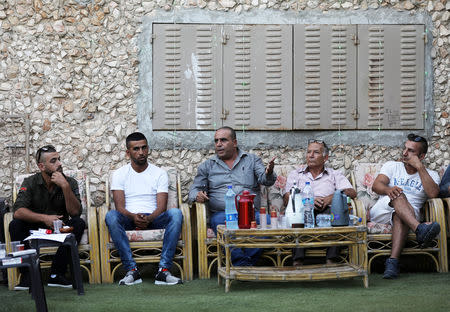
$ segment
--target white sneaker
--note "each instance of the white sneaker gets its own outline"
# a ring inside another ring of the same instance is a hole
[[[133,285],[137,284],[142,283],[142,280],[138,270],[132,270],[128,271],[124,278],[119,281],[119,285]]]
[[[158,285],[171,285],[182,284],[182,283],[181,279],[178,278],[173,276],[168,270],[164,271],[161,269],[160,268],[156,276],[155,277],[155,284]]]

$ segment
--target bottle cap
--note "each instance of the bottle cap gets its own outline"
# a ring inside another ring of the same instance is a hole
[[[256,221],[251,221],[251,227],[252,229],[256,229],[257,228],[257,224]]]
[[[260,207],[260,214],[266,214],[266,208],[264,207]]]
[[[270,212],[271,218],[276,218],[277,216],[277,212],[274,210],[273,210]]]

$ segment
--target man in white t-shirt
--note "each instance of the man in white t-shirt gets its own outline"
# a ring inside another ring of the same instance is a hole
[[[428,198],[438,197],[439,191],[439,176],[437,172],[427,169],[422,162],[425,157],[428,148],[428,144],[425,138],[409,133],[402,155],[401,162],[390,161],[384,164],[373,184],[372,189],[377,193],[382,195],[370,211],[371,221],[378,223],[392,224],[392,247],[391,256],[386,261],[383,278],[390,279],[397,278],[399,271],[399,259],[410,228],[416,233],[417,242],[422,246],[428,245],[440,231],[439,223],[419,223],[420,209]]]
[[[125,231],[137,229],[165,229],[162,252],[158,272],[155,278],[155,285],[172,285],[181,283],[180,279],[171,275],[169,270],[172,265],[174,255],[181,230],[183,217],[181,211],[175,207],[167,210],[168,190],[168,175],[164,170],[151,164],[147,160],[149,147],[146,138],[142,133],[136,132],[131,134],[126,138],[127,154],[132,162],[114,171],[112,179],[111,188],[116,209],[108,212],[105,219],[112,239],[119,253],[123,265],[127,272],[124,278],[120,280],[119,285],[131,285],[143,283],[132,254],[128,239]]]

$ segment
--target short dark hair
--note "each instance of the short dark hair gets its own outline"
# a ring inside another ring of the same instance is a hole
[[[129,143],[132,141],[138,141],[145,140],[147,142],[145,135],[139,132],[134,132],[127,136],[126,140],[126,144],[127,150],[129,147]]]
[[[234,129],[230,127],[226,126],[224,126],[220,128],[215,131],[222,130],[229,130],[230,132],[231,138],[232,140],[236,140],[236,133]]]
[[[53,145],[45,145],[37,150],[35,158],[37,163],[41,163],[42,161],[42,155],[46,153],[52,153],[57,151]]]
[[[414,133],[410,133],[407,137],[408,140],[411,141],[415,142],[420,143],[421,148],[421,152],[424,154],[426,154],[428,149],[428,144],[427,140],[423,137],[415,134]]]

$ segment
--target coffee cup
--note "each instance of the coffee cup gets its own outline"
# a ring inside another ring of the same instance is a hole
[[[60,232],[60,230],[62,226],[62,220],[58,219],[53,221],[54,232],[55,234],[59,234]]]

